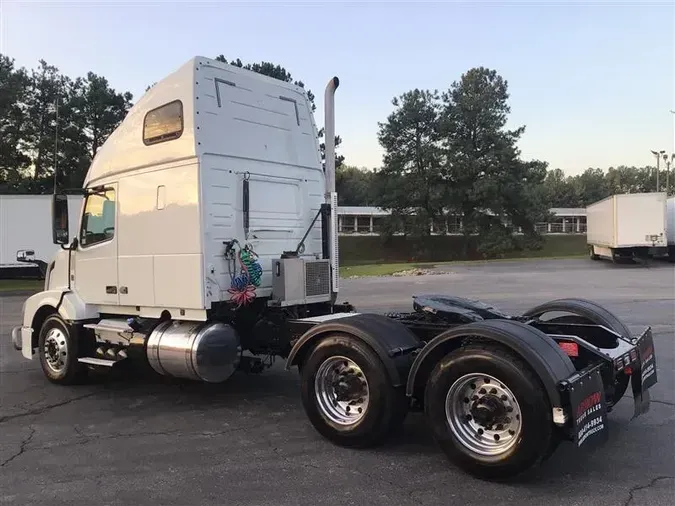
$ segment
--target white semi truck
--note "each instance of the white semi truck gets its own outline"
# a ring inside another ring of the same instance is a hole
[[[613,262],[666,255],[667,251],[666,222],[666,192],[654,192],[652,193],[637,193],[613,195],[587,206],[587,242],[591,259],[596,260],[600,258],[612,259]]]
[[[437,442],[456,465],[475,475],[502,479],[522,473],[546,459],[563,440],[583,447],[608,438],[607,415],[632,383],[636,416],[649,408],[649,388],[657,381],[651,328],[636,336],[608,310],[580,298],[549,301],[519,315],[508,315],[480,302],[447,295],[415,295],[410,313],[373,314],[359,312],[347,302],[338,302],[339,286],[334,151],[334,95],[339,79],[331,78],[325,90],[325,168],[321,160],[317,130],[306,93],[299,87],[203,57],[195,57],[148,90],[97,153],[84,182],[85,199],[76,232],[71,236],[65,196],[56,193],[53,203],[53,238],[63,248],[49,264],[44,290],[25,300],[22,324],[11,331],[14,345],[26,359],[38,360],[46,377],[57,385],[84,381],[91,368],[115,368],[127,362],[163,375],[222,383],[237,371],[262,372],[271,356],[286,358],[286,368],[297,367],[300,373],[300,394],[309,421],[321,435],[338,445],[361,448],[382,443],[401,424],[409,411],[422,411]]]

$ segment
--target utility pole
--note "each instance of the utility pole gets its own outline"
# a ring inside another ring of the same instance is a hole
[[[58,152],[58,135],[59,123],[58,108],[59,98],[57,93],[55,100],[55,136],[54,143],[55,141],[54,150],[54,178],[53,186],[54,184],[53,193],[56,194],[57,192],[57,174]]]

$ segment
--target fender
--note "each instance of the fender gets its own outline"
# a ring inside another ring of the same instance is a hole
[[[458,321],[464,323],[493,319],[509,319],[513,317],[500,311],[494,307],[477,300],[473,300],[465,298],[447,295],[425,294],[420,295],[413,295],[413,307],[416,312],[429,312],[447,320]]]
[[[37,332],[33,328],[36,317],[48,307],[50,312],[55,311],[67,322],[95,319],[100,316],[94,306],[85,304],[76,292],[57,289],[39,292],[25,300],[22,311],[23,322],[21,330],[21,340],[22,352],[25,358],[31,359],[33,350],[37,345]]]
[[[391,381],[394,386],[403,386],[412,360],[412,352],[422,347],[422,342],[404,325],[385,316],[376,314],[356,314],[352,316],[347,315],[315,325],[302,335],[294,345],[287,359],[286,370],[301,363],[303,357],[310,349],[313,344],[322,338],[337,334],[347,335],[358,338],[371,347],[378,355],[387,369]]]
[[[430,341],[416,357],[410,371],[406,387],[406,395],[413,396],[423,387],[428,374],[440,358],[453,349],[460,347],[464,338],[481,338],[505,345],[521,356],[532,368],[543,383],[553,407],[562,407],[562,402],[557,383],[577,372],[570,359],[551,338],[542,332],[526,324],[511,320],[490,320],[457,326],[440,334]]]
[[[629,329],[612,313],[603,307],[592,301],[578,298],[565,298],[552,300],[525,311],[522,316],[530,318],[539,318],[544,314],[551,311],[568,312],[584,317],[598,325],[604,326],[620,335],[626,339],[631,339],[632,335]]]

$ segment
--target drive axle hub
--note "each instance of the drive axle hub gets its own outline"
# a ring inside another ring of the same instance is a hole
[[[480,455],[495,457],[509,450],[517,442],[522,427],[520,407],[514,395],[507,386],[494,377],[483,374],[467,374],[454,382],[447,393],[445,407],[447,422],[453,434],[461,444],[471,451]]]
[[[353,360],[340,356],[335,356],[327,359],[322,363],[317,372],[315,382],[315,395],[320,409],[326,417],[336,424],[349,425],[356,423],[365,415],[369,400],[369,390],[367,381],[360,367]]]

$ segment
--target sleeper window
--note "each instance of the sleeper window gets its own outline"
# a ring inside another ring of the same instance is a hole
[[[183,109],[182,102],[177,100],[166,104],[150,111],[146,115],[144,119],[143,132],[143,140],[146,145],[151,145],[179,138],[182,134],[184,125],[183,120]]]

